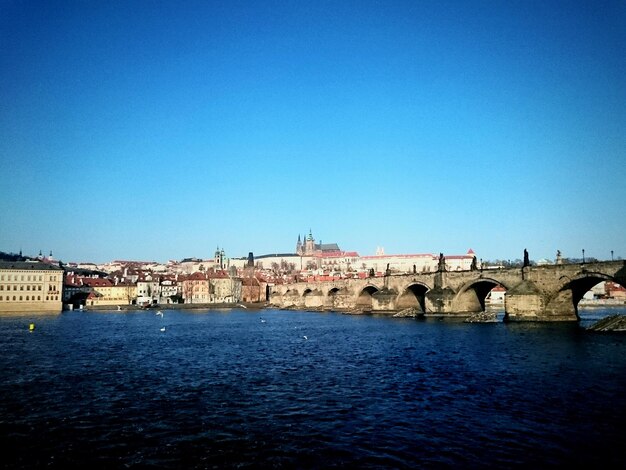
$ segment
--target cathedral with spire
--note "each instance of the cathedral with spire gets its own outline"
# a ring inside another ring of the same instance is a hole
[[[341,251],[337,243],[326,244],[322,244],[321,239],[319,244],[316,244],[313,236],[311,230],[309,230],[309,235],[302,237],[299,234],[296,246],[296,253],[300,256],[313,256],[332,253],[337,253]]]

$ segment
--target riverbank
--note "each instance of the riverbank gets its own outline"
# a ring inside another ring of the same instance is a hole
[[[147,311],[170,310],[216,309],[241,309],[260,310],[267,307],[267,303],[259,303],[241,302],[239,303],[207,303],[185,304],[172,304],[154,305],[149,307],[145,307],[137,305],[110,305],[88,306],[81,309],[65,309],[65,311],[109,311],[114,310],[127,312],[128,311]]]
[[[599,308],[622,307],[626,307],[626,301],[621,299],[606,299],[588,300],[582,299],[578,304],[578,308]]]

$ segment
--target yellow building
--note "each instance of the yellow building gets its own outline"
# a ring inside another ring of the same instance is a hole
[[[132,303],[137,294],[136,285],[130,283],[124,284],[115,284],[108,279],[94,278],[85,278],[82,283],[90,289],[86,299],[86,306],[108,306],[127,305]]]
[[[205,273],[197,272],[187,277],[182,283],[182,293],[185,303],[190,304],[231,303],[237,302],[241,300],[241,279],[232,278],[224,272],[212,273]]]
[[[12,262],[0,261],[0,313],[61,313],[62,307],[63,269],[57,266],[37,261],[18,261]]]

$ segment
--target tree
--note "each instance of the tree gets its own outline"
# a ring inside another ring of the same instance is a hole
[[[132,304],[134,299],[132,293],[133,295],[133,285],[129,283],[127,283],[126,288],[126,292],[127,300],[129,305]]]

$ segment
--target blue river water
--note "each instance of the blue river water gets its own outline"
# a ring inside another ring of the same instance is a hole
[[[592,333],[572,324],[476,324],[434,319],[420,320],[324,313],[238,310],[165,310],[162,319],[153,312],[65,312],[57,316],[0,316],[0,432],[3,468],[463,468],[562,467],[572,465],[624,468],[626,457],[626,334]],[[597,309],[585,318],[587,323],[608,313]]]

